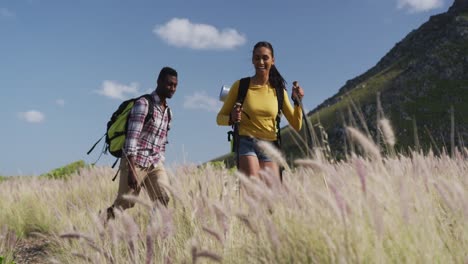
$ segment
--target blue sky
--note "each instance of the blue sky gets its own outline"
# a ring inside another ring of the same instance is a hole
[[[174,115],[167,153],[167,164],[200,163],[229,152],[229,145],[225,138],[228,127],[216,126],[216,114],[221,105],[217,97],[222,85],[231,85],[236,79],[254,74],[251,62],[252,47],[257,41],[268,40],[275,48],[276,65],[290,85],[296,79],[305,90],[304,106],[308,111],[336,93],[345,82],[372,67],[402,38],[428,20],[431,15],[445,12],[454,0],[340,0],[318,1],[239,0],[233,1],[210,0],[206,1],[92,0],[73,1],[59,0],[0,0],[0,121],[0,175],[37,175],[80,159],[90,163],[95,161],[102,145],[89,156],[85,153],[105,131],[107,120],[122,100],[154,90],[157,75],[162,67],[171,66],[179,72],[179,84],[177,92],[170,102]],[[108,154],[97,163],[103,165],[111,164],[114,159]]]

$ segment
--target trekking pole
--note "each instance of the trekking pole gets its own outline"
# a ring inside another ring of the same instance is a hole
[[[240,160],[239,149],[239,144],[240,146],[239,139],[240,141],[239,131],[240,121],[235,120],[237,121],[234,122],[233,129],[234,133],[233,138],[235,146],[236,158],[236,162],[237,170],[240,171],[240,163],[239,158]],[[238,193],[239,201],[240,203],[241,195],[241,183],[239,178],[238,181]],[[235,106],[234,104],[234,108],[239,108],[243,105],[239,102],[236,102]]]
[[[299,104],[300,107],[302,111],[304,122],[306,127],[307,141],[310,151],[312,151],[313,148],[311,131],[309,126],[306,114],[302,103],[302,99],[297,96],[296,94],[295,99]],[[293,89],[296,87],[298,87],[298,83],[297,81],[293,81]]]
[[[236,156],[236,165],[239,170],[239,157],[240,159],[239,150],[239,129],[240,121],[235,121],[234,124],[234,137]],[[234,106],[234,108],[239,108],[241,107],[241,103],[239,102],[237,102]]]

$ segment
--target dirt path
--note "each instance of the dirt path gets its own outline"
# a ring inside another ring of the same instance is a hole
[[[47,263],[51,263],[48,259],[49,255],[48,248],[51,243],[47,238],[31,237],[30,237],[17,241],[14,252],[14,259],[15,263],[19,264],[26,263],[36,263],[40,264]]]

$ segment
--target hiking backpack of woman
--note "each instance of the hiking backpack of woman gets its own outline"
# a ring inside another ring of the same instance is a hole
[[[248,176],[259,177],[259,170],[267,170],[276,174],[276,176],[282,178],[278,164],[265,154],[256,144],[260,141],[267,141],[278,147],[279,143],[279,113],[283,113],[288,122],[295,130],[300,131],[302,124],[302,111],[300,102],[304,95],[304,91],[295,80],[291,95],[294,104],[289,101],[286,86],[286,81],[279,72],[276,66],[273,46],[269,42],[261,41],[254,46],[252,54],[252,62],[255,72],[253,76],[237,80],[231,87],[217,116],[217,125],[229,126],[235,127],[236,141],[234,149],[236,155],[238,170]],[[241,83],[249,83],[244,98],[239,99]]]

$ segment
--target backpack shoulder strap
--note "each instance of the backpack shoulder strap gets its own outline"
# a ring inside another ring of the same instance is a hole
[[[168,105],[167,107],[168,119],[167,130],[170,130],[171,126],[172,115],[172,111],[170,107]]]
[[[150,94],[147,94],[143,95],[139,98],[144,97],[148,102],[148,112],[145,118],[144,124],[145,124],[150,120],[153,115],[154,111],[154,106],[155,102],[154,97]]]
[[[172,111],[170,107],[168,105],[167,109],[168,113],[168,123],[170,123],[172,119]]]
[[[239,80],[239,86],[237,98],[237,102],[243,104],[245,98],[249,87],[250,81],[250,77],[246,77]]]

